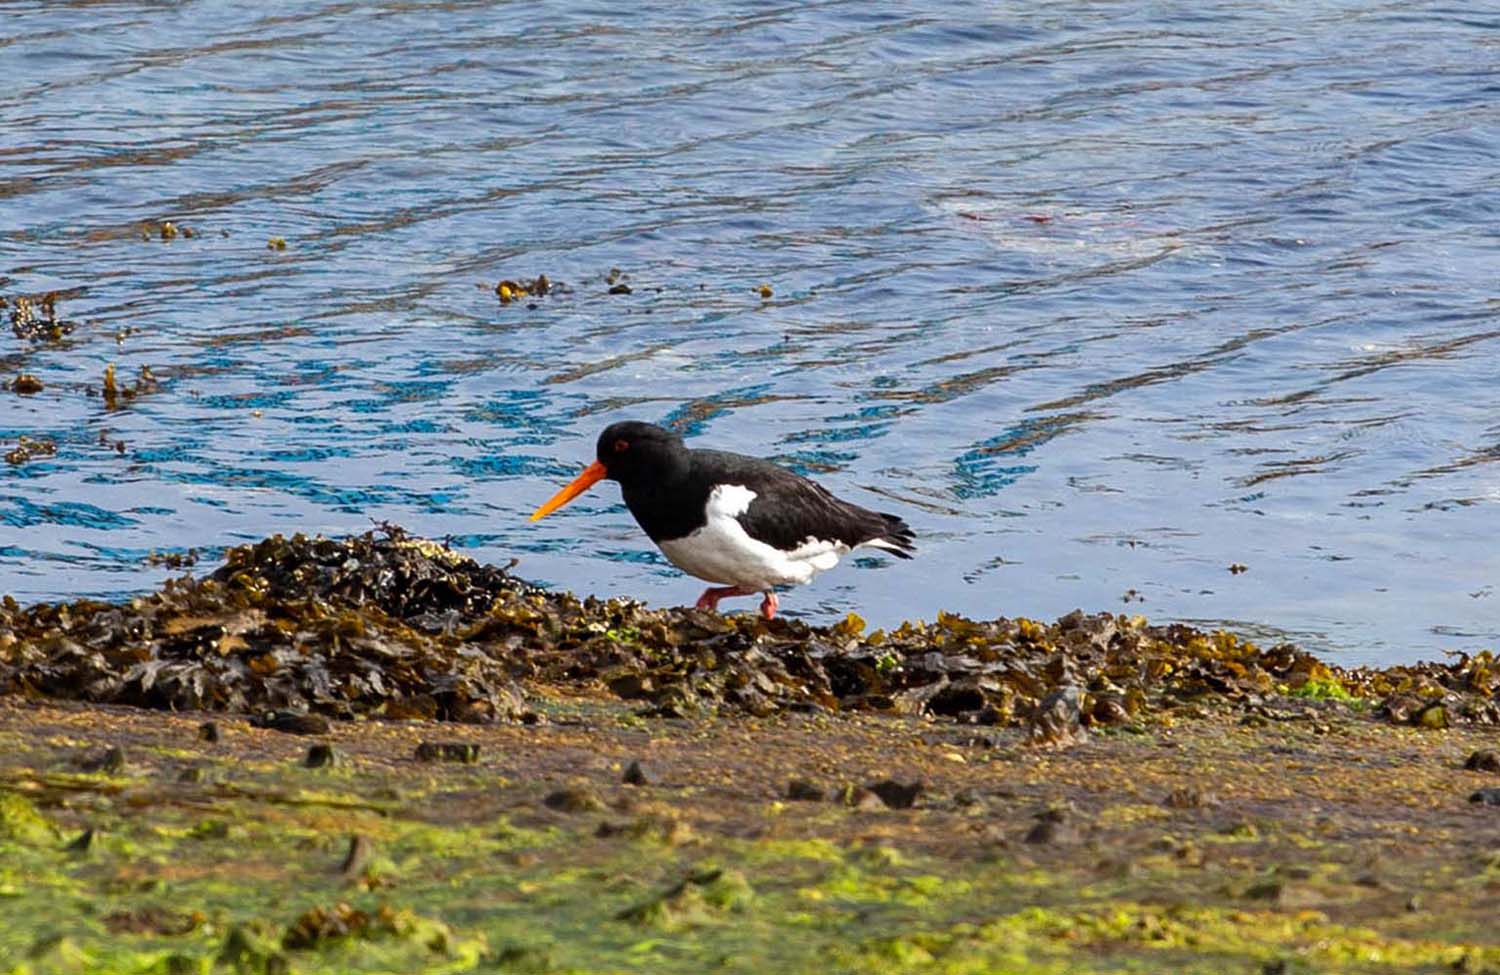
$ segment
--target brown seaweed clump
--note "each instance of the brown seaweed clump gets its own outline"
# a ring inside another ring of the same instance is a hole
[[[34,395],[42,391],[45,387],[44,382],[33,374],[21,372],[8,384],[8,388],[13,392],[19,395]]]
[[[1026,726],[1040,745],[1082,740],[1090,728],[1124,724],[1182,709],[1221,706],[1241,709],[1254,722],[1304,716],[1340,702],[1369,701],[1385,719],[1436,727],[1426,716],[1439,707],[1445,723],[1500,723],[1500,669],[1491,653],[1386,670],[1334,668],[1287,643],[1263,649],[1225,632],[1208,633],[1182,625],[1152,626],[1142,617],[1074,612],[1049,625],[1025,619],[970,620],[949,614],[866,635],[856,615],[830,627],[689,609],[651,610],[631,600],[602,600],[542,591],[499,569],[388,527],[343,540],[279,536],[228,551],[225,564],[205,579],[170,579],[159,592],[121,604],[87,601],[22,608],[7,598],[0,608],[0,691],[159,707],[263,712],[269,710],[483,721],[526,717],[522,686],[607,694],[638,703],[644,715],[680,716],[716,709],[760,714],[809,709],[885,711],[980,724]]]
[[[75,323],[60,319],[57,314],[57,306],[60,296],[58,292],[52,291],[39,296],[16,295],[8,299],[0,295],[0,308],[10,306],[9,316],[13,332],[19,339],[37,341],[57,341],[74,330]]]
[[[12,465],[18,465],[23,464],[35,458],[55,456],[57,451],[56,445],[53,441],[46,439],[35,439],[22,435],[19,439],[18,445],[5,453],[4,458],[6,462]]]
[[[118,410],[139,396],[155,391],[159,388],[159,382],[149,366],[143,365],[135,382],[130,385],[123,385],[118,381],[114,364],[109,362],[106,366],[103,376],[101,392],[106,408],[110,410]]]
[[[494,290],[501,304],[507,304],[525,297],[541,297],[550,293],[553,289],[553,284],[545,274],[541,274],[531,281],[517,281],[509,279],[502,280],[496,285]]]
[[[465,645],[456,631],[463,620],[482,616],[497,599],[534,590],[499,569],[476,564],[432,543],[409,540],[398,529],[380,538],[371,533],[347,540],[279,536],[228,551],[226,564],[204,579],[169,579],[159,592],[118,604],[87,600],[22,608],[7,596],[0,605],[0,691],[146,706],[259,712],[269,709],[312,710],[339,717],[370,713],[483,721],[512,716],[521,701],[502,662]]]

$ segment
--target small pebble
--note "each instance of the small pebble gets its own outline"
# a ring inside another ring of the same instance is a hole
[[[1216,805],[1217,801],[1212,795],[1206,794],[1195,788],[1186,786],[1182,786],[1174,789],[1165,799],[1163,803],[1166,807],[1176,809],[1194,809]]]
[[[477,764],[481,747],[477,744],[446,742],[424,742],[417,745],[415,752],[416,760],[424,762],[449,762],[465,764]]]
[[[910,809],[924,790],[924,783],[919,780],[909,783],[900,783],[890,778],[865,786],[872,792],[888,807],[894,809]]]
[[[1474,771],[1495,772],[1500,773],[1500,753],[1490,750],[1480,750],[1474,752],[1469,756],[1464,765],[1464,769]]]
[[[885,808],[886,804],[878,795],[869,789],[858,786],[845,787],[841,797],[844,804],[858,811],[873,811]]]
[[[359,834],[352,834],[350,840],[347,851],[339,869],[342,874],[346,877],[354,876],[363,870],[373,851],[373,844],[366,836]]]
[[[1036,823],[1028,832],[1024,838],[1025,843],[1039,845],[1070,845],[1081,841],[1082,835],[1079,829],[1072,823],[1073,816],[1067,808],[1054,807],[1035,814]]]
[[[650,781],[639,762],[640,761],[632,761],[625,771],[623,777],[623,783],[638,786],[647,785]]]
[[[342,764],[342,755],[330,745],[325,743],[318,743],[309,747],[303,762],[304,767],[311,768],[333,767]]]
[[[554,791],[544,798],[544,804],[549,808],[563,812],[572,813],[595,812],[604,810],[604,803],[590,790],[583,787],[572,787]]]
[[[119,746],[110,746],[99,756],[83,760],[80,765],[83,771],[90,772],[102,772],[108,774],[116,774],[123,770],[126,764],[125,754]]]
[[[1480,804],[1488,806],[1500,806],[1500,787],[1488,787],[1476,791],[1469,796],[1470,803]]]
[[[826,798],[826,793],[823,788],[809,781],[800,779],[793,779],[787,785],[786,796],[789,800],[798,801],[821,802]]]
[[[320,715],[307,713],[286,711],[269,711],[251,719],[251,724],[256,727],[293,734],[312,735],[329,734],[332,729],[328,719]]]

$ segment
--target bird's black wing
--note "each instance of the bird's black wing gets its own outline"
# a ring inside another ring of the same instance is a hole
[[[838,498],[820,485],[768,461],[717,452],[699,451],[698,454],[713,454],[716,480],[743,485],[757,495],[737,519],[749,535],[783,550],[793,550],[811,538],[838,542],[851,547],[872,542],[900,557],[910,558],[914,547],[914,535],[909,526],[898,516],[875,512]]]

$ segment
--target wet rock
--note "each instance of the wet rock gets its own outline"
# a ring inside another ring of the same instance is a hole
[[[1488,787],[1477,790],[1469,796],[1469,802],[1477,804],[1492,806],[1500,806],[1500,787]]]
[[[1082,833],[1075,821],[1076,817],[1072,810],[1065,806],[1053,806],[1034,815],[1036,821],[1023,838],[1024,843],[1039,845],[1073,845],[1082,841]]]
[[[1419,727],[1436,730],[1449,728],[1448,709],[1442,702],[1434,702],[1424,707],[1414,715],[1413,723]]]
[[[324,743],[318,743],[309,747],[306,753],[302,765],[307,768],[320,768],[341,766],[346,763],[344,756],[331,745]]]
[[[715,868],[692,871],[684,880],[642,903],[622,910],[614,917],[618,921],[656,928],[675,929],[694,923],[701,923],[716,915],[744,910],[753,899],[755,893],[742,874],[736,871]]]
[[[250,722],[254,727],[291,734],[306,735],[322,735],[331,733],[331,725],[327,718],[316,714],[277,710],[262,713],[251,718]]]
[[[821,802],[827,798],[825,790],[816,784],[804,779],[793,779],[788,784],[786,792],[786,798],[793,801]]]
[[[635,840],[649,839],[671,846],[681,845],[693,839],[694,833],[687,824],[671,816],[645,815],[626,823],[601,822],[594,834],[600,838],[626,837]]]
[[[439,709],[437,699],[428,693],[418,693],[386,701],[380,708],[381,716],[389,720],[435,720]]]
[[[1078,686],[1070,684],[1053,691],[1041,700],[1035,709],[1028,724],[1028,737],[1032,744],[1067,747],[1087,740],[1088,733],[1082,724],[1082,710],[1083,692]]]
[[[1393,724],[1414,724],[1418,716],[1427,705],[1427,701],[1411,693],[1395,693],[1383,700],[1375,711]]]
[[[894,809],[910,809],[924,790],[924,782],[900,783],[890,778],[865,786],[869,791],[873,793],[888,807]]]
[[[199,911],[180,913],[165,908],[152,906],[126,910],[119,910],[104,916],[103,921],[105,928],[113,934],[143,935],[147,934],[172,937],[178,937],[190,933],[202,924],[205,918]]]
[[[278,952],[275,947],[248,925],[236,925],[230,929],[216,958],[218,964],[237,972],[263,972],[267,975],[288,975],[292,969],[286,957]]]
[[[220,730],[218,724],[213,721],[207,721],[200,724],[198,728],[197,737],[204,742],[212,743],[216,743],[220,741]]]
[[[1162,802],[1167,808],[1178,809],[1197,809],[1217,805],[1217,799],[1210,793],[1205,793],[1194,787],[1182,786],[1172,790]]]
[[[338,869],[345,878],[353,878],[362,873],[373,855],[373,842],[367,837],[362,834],[352,834],[350,838],[346,853]]]
[[[597,794],[587,787],[577,786],[557,790],[547,795],[543,801],[545,806],[558,811],[573,814],[603,811],[605,806]]]
[[[390,923],[389,909],[373,914],[353,908],[349,904],[340,902],[331,908],[315,907],[303,913],[287,929],[282,938],[282,948],[289,950],[311,950],[332,942],[353,938],[364,938],[380,933],[396,933]]]
[[[983,794],[974,788],[963,788],[953,795],[953,804],[960,809],[970,809],[982,807],[986,804]]]
[[[78,767],[85,772],[111,774],[117,774],[123,771],[127,763],[123,749],[117,746],[110,746],[98,755],[81,759],[78,763]]]
[[[1479,750],[1472,753],[1464,763],[1464,769],[1473,771],[1492,772],[1500,773],[1500,754],[1492,750]]]
[[[475,764],[479,761],[480,745],[471,743],[453,742],[423,742],[416,746],[414,756],[418,762],[447,762],[465,764]]]
[[[647,785],[650,781],[639,761],[632,761],[626,769],[621,780],[626,784],[640,786]]]
[[[887,808],[884,800],[872,790],[859,786],[847,786],[842,791],[839,797],[842,803],[846,806],[857,811],[875,811]]]
[[[1090,714],[1093,724],[1100,726],[1116,726],[1128,723],[1131,719],[1131,715],[1122,696],[1114,695],[1101,696],[1095,701]]]

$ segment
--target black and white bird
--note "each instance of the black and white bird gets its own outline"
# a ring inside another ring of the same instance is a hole
[[[532,522],[548,515],[603,478],[620,482],[625,503],[641,527],[677,568],[716,585],[705,590],[696,607],[715,610],[721,598],[765,594],[759,612],[771,620],[778,609],[776,586],[808,583],[818,572],[830,569],[854,547],[868,546],[910,559],[914,544],[914,533],[900,517],[869,510],[837,498],[821,486],[767,460],[722,451],[688,448],[678,434],[648,423],[631,421],[610,424],[598,438],[596,461],[531,515]]]

